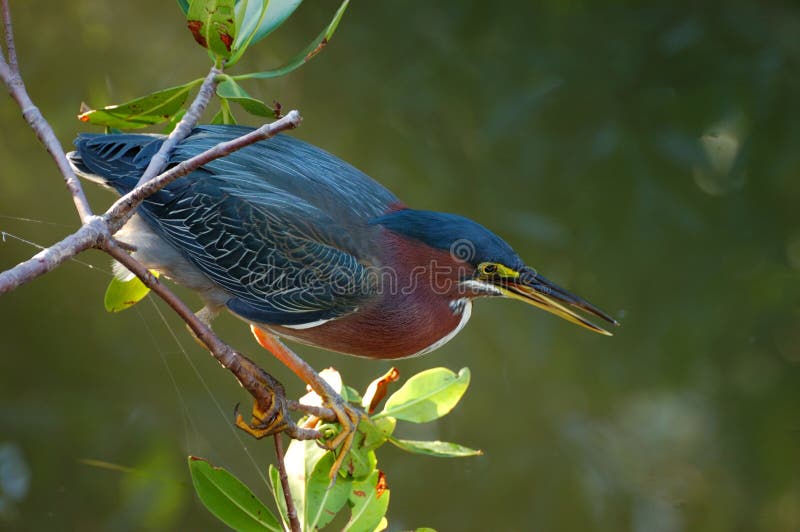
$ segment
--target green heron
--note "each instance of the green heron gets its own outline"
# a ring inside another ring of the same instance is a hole
[[[580,316],[580,310],[616,325],[616,320],[586,301],[557,286],[526,265],[506,242],[479,224],[459,215],[412,209],[367,175],[323,150],[289,136],[279,135],[207,164],[149,197],[117,236],[134,247],[136,260],[200,294],[206,307],[199,313],[207,322],[224,307],[252,326],[261,342],[316,390],[330,391],[312,369],[273,337],[280,337],[342,353],[376,359],[392,359],[425,354],[443,345],[462,329],[470,318],[472,301],[480,297],[505,297],[521,300],[595,332],[611,334]],[[132,189],[163,141],[162,136],[135,134],[82,134],[76,141],[77,150],[68,155],[78,174],[124,194]],[[169,163],[173,165],[252,130],[241,126],[206,126],[197,127],[173,152]],[[339,398],[323,394],[343,424],[356,419]]]

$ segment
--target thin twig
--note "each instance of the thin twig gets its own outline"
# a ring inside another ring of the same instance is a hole
[[[60,143],[50,125],[29,97],[22,79],[18,72],[13,72],[11,67],[0,56],[0,77],[6,85],[11,95],[17,102],[22,111],[22,116],[26,120],[55,162],[64,179],[82,222],[89,220],[93,215],[91,208],[79,181],[70,167]]]
[[[188,136],[200,118],[214,94],[218,83],[218,76],[222,74],[222,69],[213,66],[204,80],[195,98],[187,111],[169,135],[158,151],[151,159],[139,181],[139,185],[143,184],[160,174],[167,165],[171,154],[177,144]]]
[[[336,421],[337,419],[335,414],[332,409],[320,406],[306,405],[294,400],[287,400],[286,405],[289,410],[294,411],[301,412],[306,415],[310,415],[328,421]]]
[[[87,222],[93,215],[90,205],[77,178],[68,163],[63,150],[52,128],[30,98],[28,94],[19,70],[9,5],[8,0],[2,0],[3,21],[8,62],[0,54],[0,77],[6,85],[11,95],[17,102],[22,112],[22,116],[26,120],[55,162],[63,177],[82,222]]]
[[[287,516],[289,520],[292,532],[300,532],[301,529],[293,499],[292,498],[286,469],[284,460],[284,456],[282,436],[279,432],[274,435],[276,455],[280,480],[286,504]]]
[[[193,157],[182,162],[163,173],[143,183],[141,180],[135,188],[117,200],[106,212],[103,216],[108,222],[112,234],[116,232],[132,214],[135,208],[146,198],[175,180],[216,159],[224,157],[256,142],[270,138],[281,132],[298,127],[302,120],[298,111],[292,110],[283,117],[273,122],[232,140],[220,143],[209,149]]]
[[[133,213],[135,209],[144,199],[180,177],[189,173],[213,160],[227,155],[252,143],[269,138],[280,132],[297,127],[303,121],[298,111],[293,110],[282,118],[236,139],[219,144],[192,158],[183,162],[144,184],[139,185],[116,201],[102,216],[102,220],[107,228],[107,233],[113,235]],[[107,236],[105,231],[99,231],[98,227],[87,228],[85,226],[63,240],[53,245],[54,251],[44,250],[28,260],[5,272],[0,273],[0,294],[7,292],[48,272],[86,249],[99,246],[101,236]],[[4,67],[0,61],[0,71]],[[94,217],[89,220],[99,219]]]
[[[62,240],[41,251],[29,259],[14,267],[0,273],[0,295],[8,292],[53,270],[79,253],[96,246],[109,235],[107,226],[100,217],[92,217],[89,221],[80,227],[76,232],[69,235]]]
[[[2,12],[5,36],[7,61],[12,73],[19,74],[15,44],[13,34],[13,30],[10,12],[10,8],[8,0],[2,0]]]

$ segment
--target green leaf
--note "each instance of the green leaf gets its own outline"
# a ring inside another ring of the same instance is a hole
[[[289,73],[295,70],[307,62],[315,56],[327,45],[334,33],[343,15],[349,4],[349,0],[344,0],[335,14],[332,20],[326,28],[304,49],[284,65],[276,69],[255,73],[234,76],[236,80],[247,79],[265,79],[279,77]]]
[[[277,467],[270,463],[269,468],[269,476],[272,488],[273,495],[282,520],[284,524],[284,529],[291,529],[288,515],[288,511],[282,485],[280,481],[280,473]]]
[[[167,135],[173,131],[185,114],[187,110],[184,108],[182,108],[170,118],[168,122],[163,131],[163,134]]]
[[[342,469],[340,471],[340,479],[345,475],[356,480],[362,480],[370,475],[377,468],[377,458],[374,450],[366,448],[361,443],[353,446],[344,460]]]
[[[234,45],[235,49],[239,50],[257,42],[264,38],[282,24],[301,4],[303,0],[245,0],[236,2],[236,11],[237,19],[241,21],[238,34]]]
[[[379,494],[377,487],[380,476],[380,471],[374,471],[368,478],[360,482],[354,481],[348,503],[351,507],[351,517],[343,530],[356,532],[367,530],[373,530],[379,525],[387,510],[390,496],[390,490],[384,488]]]
[[[261,101],[250,96],[236,81],[227,76],[217,87],[216,92],[219,97],[227,100],[234,101],[251,114],[259,116],[276,118],[275,110],[265,104]]]
[[[217,56],[224,58],[230,57],[234,41],[236,37],[236,26],[234,10],[234,0],[191,0],[188,11],[186,15],[188,27],[197,42],[203,47],[208,49]]]
[[[455,443],[438,441],[418,441],[389,438],[390,442],[399,448],[412,453],[441,457],[465,457],[483,455],[482,451],[469,448]]]
[[[345,401],[351,403],[360,403],[362,399],[358,391],[350,386],[344,385],[340,394]]]
[[[307,481],[307,489],[305,516],[306,530],[314,530],[324,527],[332,520],[345,504],[351,491],[352,481],[339,477],[332,486],[329,476],[334,460],[332,453],[326,453],[316,465],[311,475]]]
[[[440,367],[427,370],[417,374],[404,383],[404,385],[387,400],[383,410],[372,419],[389,416],[402,420],[418,423],[428,422],[440,418],[452,410],[459,401],[467,389],[470,379],[470,373],[468,368],[463,368],[457,375],[449,369]]]
[[[123,280],[113,277],[106,290],[104,298],[104,305],[107,312],[119,312],[133,306],[146,296],[150,290],[138,277],[133,276],[131,279]],[[158,276],[158,272],[152,271],[153,275]]]
[[[210,123],[218,125],[221,124],[225,124],[236,125],[237,122],[231,111],[229,102],[224,99],[220,99],[220,107],[219,111],[215,114]]]
[[[180,111],[191,89],[203,80],[196,80],[184,85],[164,89],[119,105],[108,106],[98,110],[90,109],[85,111],[78,115],[80,121],[112,128],[131,129],[141,128],[164,122]]]
[[[305,509],[307,505],[307,487],[306,480],[310,478],[317,464],[327,452],[319,447],[314,440],[299,441],[294,439],[288,447],[284,459],[291,494],[302,527],[305,523]]]
[[[359,423],[358,430],[364,434],[363,447],[370,449],[375,449],[381,446],[392,434],[396,425],[396,419],[392,417],[388,416],[372,420],[372,419],[364,420]]]
[[[242,483],[238,479],[222,468],[214,467],[208,462],[202,459],[190,456],[188,460],[193,483],[196,491],[201,500],[208,510],[229,527],[239,531],[271,531],[282,532],[282,527],[270,510]]]
[[[220,125],[226,123],[224,122],[225,118],[225,115],[222,108],[220,108],[220,109],[213,117],[210,122],[210,124],[215,125]]]

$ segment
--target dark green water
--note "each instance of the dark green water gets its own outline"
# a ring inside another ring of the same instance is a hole
[[[411,206],[467,214],[505,237],[527,261],[555,281],[598,304],[624,323],[613,338],[600,337],[516,302],[480,301],[466,330],[435,354],[397,364],[404,376],[438,365],[472,368],[472,386],[459,408],[435,425],[401,428],[401,436],[456,441],[485,450],[481,458],[447,461],[386,450],[379,456],[393,494],[388,515],[391,531],[429,525],[440,530],[793,531],[800,529],[800,49],[800,9],[789,3],[733,2],[700,8],[668,3],[601,5],[591,2],[372,2],[353,4],[330,47],[312,63],[284,80],[247,84],[251,93],[301,111],[306,121],[296,135],[330,150],[386,184]],[[0,530],[202,530],[222,528],[194,499],[184,457],[193,453],[227,466],[267,497],[251,458],[262,468],[272,459],[271,444],[237,437],[230,428],[234,404],[248,400],[230,376],[191,340],[178,320],[150,300],[120,315],[105,314],[101,302],[109,276],[107,259],[94,251],[79,257],[97,269],[73,262],[0,300],[0,481],[22,467],[19,501],[0,490]],[[31,93],[66,145],[86,126],[73,119],[82,100],[99,107],[204,75],[207,57],[192,41],[173,2],[38,2],[13,2],[20,60]],[[0,99],[0,230],[45,245],[74,229],[77,218],[58,175],[8,99]],[[286,27],[259,46],[237,72],[273,67],[305,45],[336,8],[329,2],[307,2]],[[298,347],[317,368],[334,365],[359,389],[389,366]],[[298,396],[304,388],[256,347],[242,323],[223,316],[216,330],[233,345],[254,355]],[[0,246],[0,267],[9,267],[36,250],[7,236]],[[129,474],[84,465],[85,458],[136,468]],[[91,203],[100,211],[113,199],[109,193],[90,187]]]

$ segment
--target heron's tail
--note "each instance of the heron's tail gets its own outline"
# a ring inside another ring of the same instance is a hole
[[[76,150],[68,153],[67,158],[77,176],[113,189],[123,194],[135,187],[153,155],[157,152],[164,140],[164,136],[143,134],[81,134],[75,141]]]

